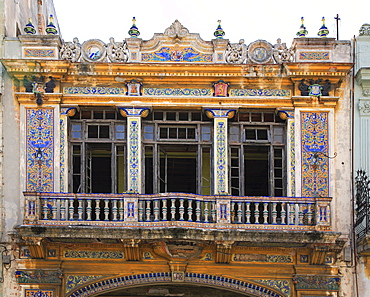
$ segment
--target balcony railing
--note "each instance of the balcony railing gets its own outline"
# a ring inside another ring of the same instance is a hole
[[[252,197],[220,196],[204,196],[181,193],[169,193],[148,195],[140,194],[86,194],[25,192],[25,206],[24,225],[60,226],[71,225],[84,225],[147,228],[174,227],[199,227],[207,229],[272,229],[277,230],[281,229],[298,230],[331,230],[330,209],[331,197],[306,197],[302,198],[294,197]]]

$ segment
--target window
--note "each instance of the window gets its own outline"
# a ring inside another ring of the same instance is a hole
[[[126,119],[122,117],[114,110],[82,110],[70,119],[70,131],[69,135],[71,158],[71,172],[70,183],[71,191],[76,193],[80,192],[89,193],[122,193],[125,189],[125,163],[126,127]]]
[[[229,126],[230,166],[231,195],[239,196],[285,196],[285,123],[276,115],[272,112],[242,112],[237,115],[235,120]]]
[[[143,135],[145,162],[145,180],[144,187],[147,194],[154,193],[175,192],[196,193],[206,195],[211,195],[211,160],[212,122],[204,115],[199,111],[155,111],[147,119],[143,119]]]

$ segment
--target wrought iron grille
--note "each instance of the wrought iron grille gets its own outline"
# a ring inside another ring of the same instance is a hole
[[[364,238],[369,232],[370,225],[369,218],[370,220],[369,212],[369,208],[370,180],[364,170],[358,170],[357,175],[355,179],[356,195],[356,217],[355,230],[358,240]]]

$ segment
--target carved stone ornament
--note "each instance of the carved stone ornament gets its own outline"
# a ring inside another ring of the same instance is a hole
[[[370,89],[363,89],[363,96],[369,97],[370,95]]]
[[[110,42],[107,46],[107,54],[110,61],[115,62],[127,62],[129,53],[126,42],[115,42],[114,38],[112,37],[111,36],[110,41]]]
[[[359,110],[361,115],[370,115],[370,101],[366,100],[367,101],[360,101],[358,105]]]
[[[169,27],[165,30],[164,34],[171,38],[182,38],[189,34],[189,33],[188,29],[183,26],[178,20],[174,20],[176,21]]]
[[[236,64],[240,64],[244,62],[247,56],[247,47],[244,43],[244,39],[240,39],[239,43],[229,43],[227,48],[226,55],[226,61],[227,63]]]
[[[83,43],[82,46],[82,59],[88,62],[97,62],[104,61],[106,57],[106,45],[101,40],[95,39],[91,39],[93,40],[88,40]]]
[[[362,36],[370,36],[370,24],[363,24],[360,29],[359,31],[359,35]]]
[[[274,45],[273,51],[273,55],[275,62],[279,64],[279,63],[288,62],[292,62],[294,58],[294,50],[291,48],[288,49],[286,45],[286,43],[281,43],[281,39],[280,38],[277,40],[277,44]]]
[[[264,40],[258,40],[256,41],[251,43],[248,47],[248,58],[252,64],[253,63],[259,64],[266,63],[271,63],[272,61],[272,51],[273,49],[271,44]]]
[[[81,46],[79,42],[78,38],[74,38],[73,41],[74,42],[64,42],[60,51],[60,56],[62,60],[69,60],[73,62],[77,62],[79,59],[81,55]]]

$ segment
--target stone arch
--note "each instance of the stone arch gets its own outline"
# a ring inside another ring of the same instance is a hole
[[[174,279],[174,275],[170,272],[158,272],[154,273],[147,273],[117,277],[95,281],[89,284],[83,286],[67,294],[66,297],[86,297],[125,287],[133,287],[137,285],[154,284],[172,284],[176,285],[176,283],[202,285],[216,287],[221,289],[225,289],[242,293],[252,296],[281,297],[289,296],[290,289],[289,285],[284,287],[286,292],[280,288],[280,290],[272,288],[257,282],[243,281],[237,279],[201,273],[180,273],[180,279],[178,274],[176,279]]]

